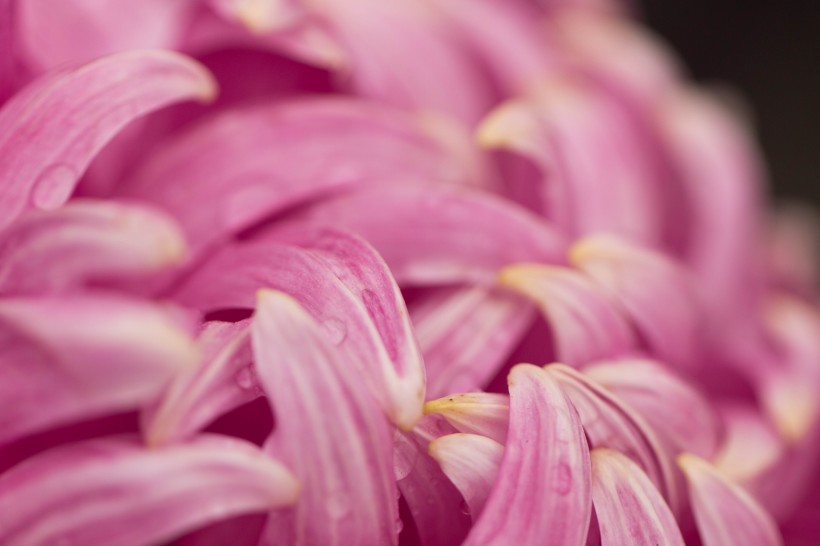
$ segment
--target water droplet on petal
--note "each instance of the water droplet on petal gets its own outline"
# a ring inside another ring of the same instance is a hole
[[[251,390],[255,388],[257,384],[255,373],[250,366],[243,368],[236,374],[236,381],[239,387],[246,390]]]
[[[330,339],[335,345],[341,344],[347,336],[347,328],[345,323],[343,320],[336,318],[330,318],[323,323],[323,327]]]
[[[341,519],[351,511],[350,501],[347,494],[341,491],[337,491],[329,493],[329,494],[326,500],[326,504],[328,515],[332,518],[337,519]]]
[[[79,177],[77,173],[72,167],[61,164],[56,164],[48,167],[41,173],[35,182],[32,192],[31,199],[34,206],[43,210],[52,210],[62,205],[70,196]]]
[[[469,506],[466,501],[462,499],[459,506],[460,510],[464,515],[468,515],[468,517],[471,513]]]

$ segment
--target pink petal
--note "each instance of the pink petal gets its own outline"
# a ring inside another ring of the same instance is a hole
[[[426,414],[437,414],[443,417],[460,432],[486,436],[502,444],[506,443],[507,434],[509,423],[509,398],[506,394],[477,392],[476,393],[456,394],[427,402],[424,409]]]
[[[646,473],[665,498],[671,502],[675,502],[677,498],[675,487],[672,464],[667,458],[655,433],[646,421],[630,407],[582,374],[564,365],[555,364],[546,367],[547,373],[558,382],[580,416],[587,439],[592,447],[612,448],[634,459]]]
[[[523,337],[535,318],[532,307],[521,298],[500,290],[482,287],[445,289],[432,295],[425,300],[409,309],[415,332],[424,356],[427,379],[427,397],[439,397],[451,392],[466,392],[485,388],[501,369],[510,353]]]
[[[62,292],[95,282],[121,278],[132,279],[149,275],[178,264],[187,257],[187,246],[174,221],[158,211],[140,205],[107,201],[73,200],[63,207],[54,211],[34,212],[25,215],[8,229],[0,239],[0,294],[40,294]]]
[[[624,317],[622,311],[610,302],[605,292],[583,275],[570,269],[533,264],[516,264],[506,268],[500,273],[499,282],[503,285],[518,291],[530,298],[540,307],[553,332],[557,360],[573,366],[579,366],[597,360],[625,355],[636,350],[637,340],[630,324]]]
[[[704,546],[732,546],[736,545],[775,546],[783,544],[778,528],[771,516],[765,512],[749,494],[726,478],[710,464],[694,455],[685,454],[678,457],[679,465],[687,476],[694,515]]]
[[[249,320],[234,323],[207,322],[198,340],[203,352],[203,362],[197,367],[177,375],[165,391],[160,399],[143,411],[142,426],[147,443],[152,446],[159,445],[190,437],[218,417],[262,395],[253,365],[250,343]]]
[[[412,517],[421,546],[449,546],[461,543],[469,530],[470,521],[463,497],[452,483],[442,471],[438,463],[428,455],[428,442],[425,435],[417,432],[424,421],[411,433],[400,432],[394,435],[394,456],[395,474],[399,489]]]
[[[49,74],[31,84],[3,106],[0,112],[0,178],[6,181],[0,192],[0,230],[8,225],[27,208],[53,209],[60,206],[68,199],[78,180],[98,151],[123,127],[132,120],[171,103],[189,99],[209,100],[215,93],[215,83],[202,67],[186,57],[166,51],[125,52],[101,59],[73,70]]]
[[[510,151],[532,160],[541,172],[540,179],[528,181],[535,186],[530,192],[540,197],[539,211],[564,231],[573,235],[607,232],[649,244],[656,243],[661,223],[658,204],[659,196],[650,160],[640,142],[640,136],[622,111],[592,90],[556,77],[548,80],[532,94],[535,98],[510,100],[492,111],[478,129],[478,141],[487,148]]]
[[[172,49],[177,45],[193,3],[188,0],[169,2],[162,0],[144,0],[124,4],[116,0],[76,0],[54,3],[47,0],[26,0],[18,3],[16,22],[19,29],[21,48],[27,60],[41,70],[72,64],[84,63],[102,56],[129,50],[156,48]]]
[[[371,185],[365,189],[322,201],[299,216],[302,221],[351,230],[368,240],[384,258],[399,284],[443,284],[467,281],[492,282],[502,266],[523,261],[565,263],[567,244],[562,236],[537,217],[494,196],[462,188],[444,187],[422,184],[392,183],[380,186]]]
[[[429,444],[430,455],[438,462],[443,471],[458,489],[466,501],[474,521],[480,516],[497,475],[504,449],[503,445],[488,437],[472,434],[454,434],[440,437]]]
[[[303,13],[299,0],[209,0],[210,5],[222,16],[229,20],[242,24],[252,32],[260,34],[288,27],[296,22]]]
[[[656,361],[635,359],[602,363],[585,369],[585,375],[610,391],[636,411],[657,434],[660,440],[674,452],[687,451],[709,459],[714,455],[722,438],[722,430],[719,417],[704,394]]]
[[[4,364],[0,389],[5,408],[0,414],[0,443],[26,434],[73,421],[136,408],[155,398],[174,375],[195,365],[199,356],[188,331],[188,322],[178,310],[110,296],[75,296],[56,299],[4,299],[0,304],[0,333]]]
[[[678,366],[691,367],[697,364],[698,350],[701,345],[703,323],[701,305],[692,279],[684,268],[661,253],[639,247],[617,238],[604,236],[593,236],[581,240],[572,247],[570,258],[572,263],[598,283],[612,299],[624,309],[653,355],[662,360]]]
[[[442,182],[464,182],[472,167],[453,160],[447,145],[425,128],[422,120],[399,111],[357,100],[340,98],[309,98],[264,103],[228,111],[194,126],[156,154],[123,185],[122,193],[158,204],[178,219],[195,251],[238,231],[263,218],[331,191],[368,181],[381,181],[400,175],[412,180],[432,180]],[[193,197],[187,189],[196,187]]]
[[[607,449],[594,449],[591,453],[593,484],[592,489],[592,497],[600,531],[602,546],[620,546],[625,545],[644,546],[684,546],[684,542],[674,516],[661,495],[638,465],[619,452]]]
[[[464,544],[532,545],[546,543],[557,546],[583,544],[587,535],[591,510],[591,485],[589,455],[586,439],[577,414],[562,392],[557,382],[541,369],[531,365],[517,365],[509,374],[510,402],[510,421],[509,432],[497,479],[481,515],[475,523]]]
[[[207,309],[234,308],[252,308],[256,291],[261,288],[270,288],[286,292],[299,301],[313,317],[321,323],[329,340],[354,352],[359,358],[352,363],[358,365],[363,378],[393,421],[409,430],[421,415],[424,396],[424,368],[401,295],[384,263],[371,247],[359,239],[336,231],[305,228],[301,234],[294,230],[277,232],[280,241],[290,239],[290,245],[272,239],[225,249],[193,274],[176,293],[180,301]]]
[[[0,542],[9,546],[68,543],[75,544],[114,544],[125,546],[164,542],[195,528],[240,514],[266,511],[295,503],[300,485],[282,465],[266,456],[255,446],[228,437],[204,436],[193,442],[151,451],[128,439],[116,438],[77,443],[54,449],[32,458],[0,476]]]
[[[357,355],[333,344],[322,328],[297,301],[279,292],[263,289],[258,296],[257,309],[252,322],[252,342],[259,378],[272,403],[275,414],[287,417],[278,420],[277,427],[266,448],[284,461],[303,484],[301,500],[293,510],[269,520],[266,536],[269,543],[317,545],[352,545],[397,544],[398,494],[393,473],[392,442],[388,422],[362,380],[353,372]]]

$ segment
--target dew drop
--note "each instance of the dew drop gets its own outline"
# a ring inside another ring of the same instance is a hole
[[[469,506],[466,501],[462,499],[459,506],[461,513],[469,516],[471,513]]]
[[[345,322],[338,318],[330,318],[323,323],[323,327],[330,339],[336,346],[340,344],[347,338],[347,328]]]
[[[72,167],[62,164],[56,164],[48,167],[41,173],[35,182],[31,197],[33,205],[38,208],[44,210],[52,210],[62,205],[70,196],[79,177],[77,173]]]
[[[343,492],[331,492],[326,499],[326,504],[328,516],[335,519],[341,519],[347,515],[351,510],[350,502],[348,496]]]
[[[251,390],[255,388],[257,383],[254,371],[249,367],[243,367],[236,375],[236,381],[239,387],[245,390]]]

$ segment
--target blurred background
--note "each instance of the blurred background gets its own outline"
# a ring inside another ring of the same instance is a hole
[[[753,115],[758,137],[769,165],[773,193],[780,198],[806,199],[820,209],[820,0],[638,0],[645,22],[666,40],[683,59],[695,79],[704,84],[727,84],[743,96]]]

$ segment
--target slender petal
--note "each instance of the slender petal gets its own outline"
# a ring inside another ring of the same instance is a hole
[[[219,416],[263,394],[253,366],[250,343],[249,320],[233,323],[210,322],[205,325],[198,341],[203,353],[203,361],[200,366],[177,375],[158,401],[142,412],[142,427],[147,443],[152,446],[190,437]]]
[[[725,477],[709,463],[693,455],[685,454],[679,457],[678,462],[687,477],[694,515],[704,546],[739,546],[744,545],[767,546],[778,546],[783,544],[777,525],[771,517],[748,493]]]
[[[605,236],[590,236],[576,243],[572,248],[570,259],[573,264],[596,281],[626,312],[653,354],[662,360],[678,366],[691,367],[697,364],[697,352],[702,336],[702,313],[693,282],[686,270],[663,254],[639,247],[617,238]]]
[[[353,351],[359,357],[351,363],[358,366],[367,384],[394,422],[405,429],[410,429],[421,415],[424,396],[424,368],[401,296],[384,263],[371,247],[358,238],[336,231],[304,227],[300,233],[293,230],[279,230],[278,238],[227,248],[194,273],[175,294],[180,301],[206,309],[253,308],[256,291],[262,288],[271,288],[285,292],[298,300],[316,320],[321,322],[328,338],[335,344]]]
[[[533,161],[541,172],[541,178],[527,182],[535,186],[529,193],[540,197],[540,212],[565,231],[574,235],[607,232],[649,244],[655,243],[660,225],[658,188],[652,176],[651,164],[636,132],[623,112],[591,89],[586,89],[577,83],[555,77],[542,84],[532,98],[511,100],[492,111],[478,129],[478,141],[487,148],[511,151]]]
[[[501,284],[514,289],[531,298],[541,309],[549,323],[555,339],[557,360],[573,366],[579,366],[597,360],[627,355],[638,347],[631,325],[624,317],[622,311],[613,304],[602,290],[587,278],[571,269],[533,264],[516,264],[501,271],[499,278]]]
[[[138,546],[150,543],[161,543],[198,527],[241,514],[267,511],[295,503],[300,485],[280,463],[265,456],[256,446],[229,437],[203,436],[190,443],[150,451],[131,439],[113,438],[72,444],[46,452],[19,465],[0,477],[0,542],[9,546],[40,544],[107,544],[121,546]]]
[[[411,432],[399,432],[394,435],[395,452],[394,456],[395,474],[399,489],[411,515],[422,546],[450,546],[454,544],[461,544],[470,527],[469,511],[461,494],[443,472],[440,466],[428,453],[429,442],[425,435],[417,432],[423,421]]]
[[[35,212],[25,215],[0,237],[0,293],[8,295],[42,294],[68,291],[94,282],[124,278],[131,279],[145,276],[179,264],[187,255],[186,243],[175,222],[159,211],[141,205],[108,201],[72,200],[62,208],[52,211]]]
[[[661,495],[643,471],[627,457],[614,450],[604,449],[594,449],[591,453],[593,484],[592,496],[599,527],[602,546],[620,546],[624,545],[645,546],[684,546],[684,542],[674,516]]]
[[[200,356],[188,332],[188,320],[180,311],[112,296],[74,296],[57,298],[5,299],[0,303],[0,343],[3,365],[1,369],[0,393],[5,409],[0,414],[0,443],[53,426],[108,413],[138,408],[157,396],[174,375],[194,366]]]
[[[269,544],[322,545],[351,545],[395,544],[397,537],[395,525],[398,520],[397,491],[394,477],[391,433],[377,403],[353,369],[357,355],[333,344],[322,327],[295,300],[279,292],[264,290],[259,292],[257,308],[252,324],[252,344],[259,378],[272,403],[275,414],[287,417],[277,421],[277,427],[265,448],[286,462],[303,485],[301,500],[293,510],[270,519],[265,537]]]
[[[490,438],[473,434],[454,434],[440,437],[429,444],[430,455],[437,461],[446,475],[460,491],[468,506],[474,521],[480,516],[497,475],[504,449],[503,445]]]
[[[452,392],[467,392],[485,388],[501,369],[506,359],[534,321],[534,309],[524,299],[501,290],[480,287],[444,289],[409,309],[415,332],[423,354],[427,377],[427,397],[439,397]]]
[[[198,250],[268,216],[321,195],[367,181],[377,181],[398,176],[413,180],[448,182],[468,182],[471,165],[461,165],[450,156],[448,145],[427,129],[421,119],[400,111],[354,99],[332,98],[304,98],[285,101],[269,101],[228,111],[194,126],[156,154],[125,182],[121,191],[126,195],[150,201],[170,212],[178,219],[194,249]],[[194,195],[185,190],[191,187],[198,188]]]
[[[612,392],[638,413],[652,428],[664,443],[675,452],[686,451],[705,458],[711,458],[717,450],[722,437],[722,430],[719,417],[704,394],[665,367],[661,363],[649,360],[630,359],[603,363],[584,369],[586,376]]]
[[[50,74],[31,84],[0,109],[0,179],[5,180],[0,190],[0,229],[4,228],[27,208],[53,209],[63,204],[71,194],[77,182],[97,152],[122,128],[132,120],[171,103],[191,99],[208,100],[215,95],[215,83],[203,67],[186,57],[168,51],[147,51],[116,54],[72,70]]]
[[[510,403],[507,395],[495,393],[475,392],[477,393],[456,394],[427,402],[424,409],[426,414],[438,414],[442,416],[454,427],[460,432],[482,435],[492,439],[502,444],[506,443],[509,420]]]
[[[564,365],[556,364],[545,367],[547,373],[556,379],[580,416],[586,436],[591,446],[615,449],[636,460],[664,497],[671,503],[677,499],[672,466],[652,428],[629,406],[582,374]]]
[[[539,218],[494,196],[461,188],[446,188],[423,184],[394,183],[387,186],[374,186],[334,198],[327,199],[304,212],[299,218],[313,223],[347,229],[359,234],[375,247],[386,261],[399,284],[442,284],[469,281],[492,282],[499,269],[506,265],[524,261],[565,264],[567,246],[565,239]]]
[[[509,374],[510,402],[510,428],[497,479],[481,515],[475,523],[464,544],[469,546],[489,544],[526,546],[547,543],[557,546],[583,544],[587,535],[591,511],[591,484],[589,452],[578,415],[555,380],[543,370],[531,365],[517,365]]]

